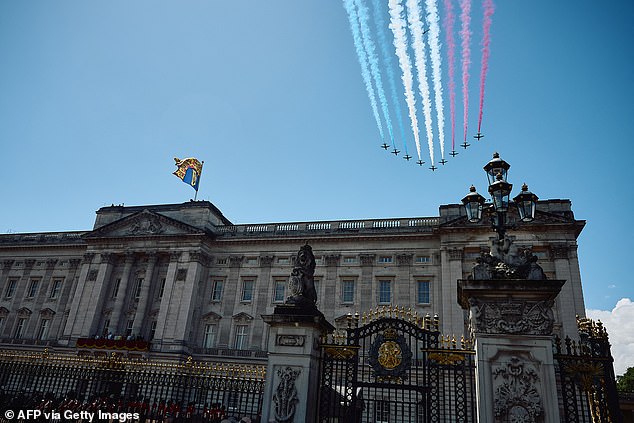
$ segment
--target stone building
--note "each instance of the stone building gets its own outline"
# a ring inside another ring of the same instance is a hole
[[[367,311],[379,305],[400,305],[422,314],[439,315],[443,334],[465,334],[465,313],[457,302],[457,280],[467,278],[477,257],[489,250],[488,241],[496,236],[487,223],[468,223],[462,205],[441,205],[438,216],[358,220],[233,225],[210,201],[192,201],[180,204],[140,206],[114,206],[99,208],[93,230],[47,233],[0,234],[0,348],[40,349],[43,344],[58,351],[77,348],[78,340],[111,337],[142,338],[151,344],[144,354],[155,357],[216,356],[231,360],[265,360],[268,330],[260,315],[272,313],[275,306],[284,302],[296,252],[301,245],[309,242],[317,259],[315,278],[319,309],[336,327],[348,313]],[[540,200],[534,222],[519,225],[509,233],[517,247],[530,248],[549,278],[567,281],[555,303],[555,334],[577,334],[575,315],[585,315],[576,241],[586,222],[575,219],[568,200]]]

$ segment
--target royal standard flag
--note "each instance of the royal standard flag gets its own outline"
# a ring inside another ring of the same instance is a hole
[[[172,173],[179,178],[184,182],[190,185],[197,191],[198,191],[199,182],[202,171],[203,163],[198,160],[194,158],[187,158],[182,160],[178,158],[174,158],[175,164],[178,169]]]

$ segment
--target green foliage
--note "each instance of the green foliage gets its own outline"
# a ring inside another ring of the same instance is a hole
[[[634,367],[630,367],[623,375],[616,377],[617,383],[617,390],[620,392],[629,392],[634,393]]]

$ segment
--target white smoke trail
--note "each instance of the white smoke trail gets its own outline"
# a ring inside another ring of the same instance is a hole
[[[392,145],[395,146],[392,124],[389,112],[389,109],[382,81],[381,72],[379,66],[379,59],[376,50],[375,44],[371,36],[371,31],[369,27],[369,12],[366,6],[359,0],[355,0],[355,4],[357,8],[363,45],[366,52],[371,72],[379,99]]]
[[[364,49],[359,26],[357,14],[352,0],[344,0],[344,6],[347,12],[350,26],[352,33],[355,47],[360,65],[361,65],[361,72],[374,116],[382,141],[384,138],[384,134],[380,116],[378,111],[376,98],[372,84],[370,72],[368,68],[368,60]]]
[[[421,18],[421,11],[417,0],[407,0],[407,13],[409,26],[412,33],[412,47],[414,51],[416,69],[418,74],[419,90],[422,97],[422,106],[424,119],[428,142],[431,164],[434,165],[434,156],[433,133],[432,127],[430,90],[428,85],[425,58],[425,46],[423,34],[423,26]]]
[[[440,31],[438,9],[436,0],[426,0],[427,18],[429,29],[429,35],[430,55],[432,67],[432,77],[437,118],[439,143],[442,157],[444,160],[444,119],[443,96],[441,65],[440,43],[439,38]]]
[[[390,23],[389,26],[394,35],[394,44],[399,63],[402,73],[402,80],[405,90],[405,97],[408,108],[413,133],[419,160],[421,160],[420,142],[419,135],[418,122],[416,114],[416,102],[413,89],[413,77],[411,67],[411,62],[407,52],[408,40],[406,29],[406,23],[403,17],[403,8],[399,0],[389,0]]]

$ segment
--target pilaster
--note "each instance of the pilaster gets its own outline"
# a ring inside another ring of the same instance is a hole
[[[148,302],[150,301],[150,289],[153,283],[153,277],[155,266],[159,256],[154,252],[150,252],[149,254],[147,266],[140,294],[132,330],[132,335],[138,335],[142,333]]]

